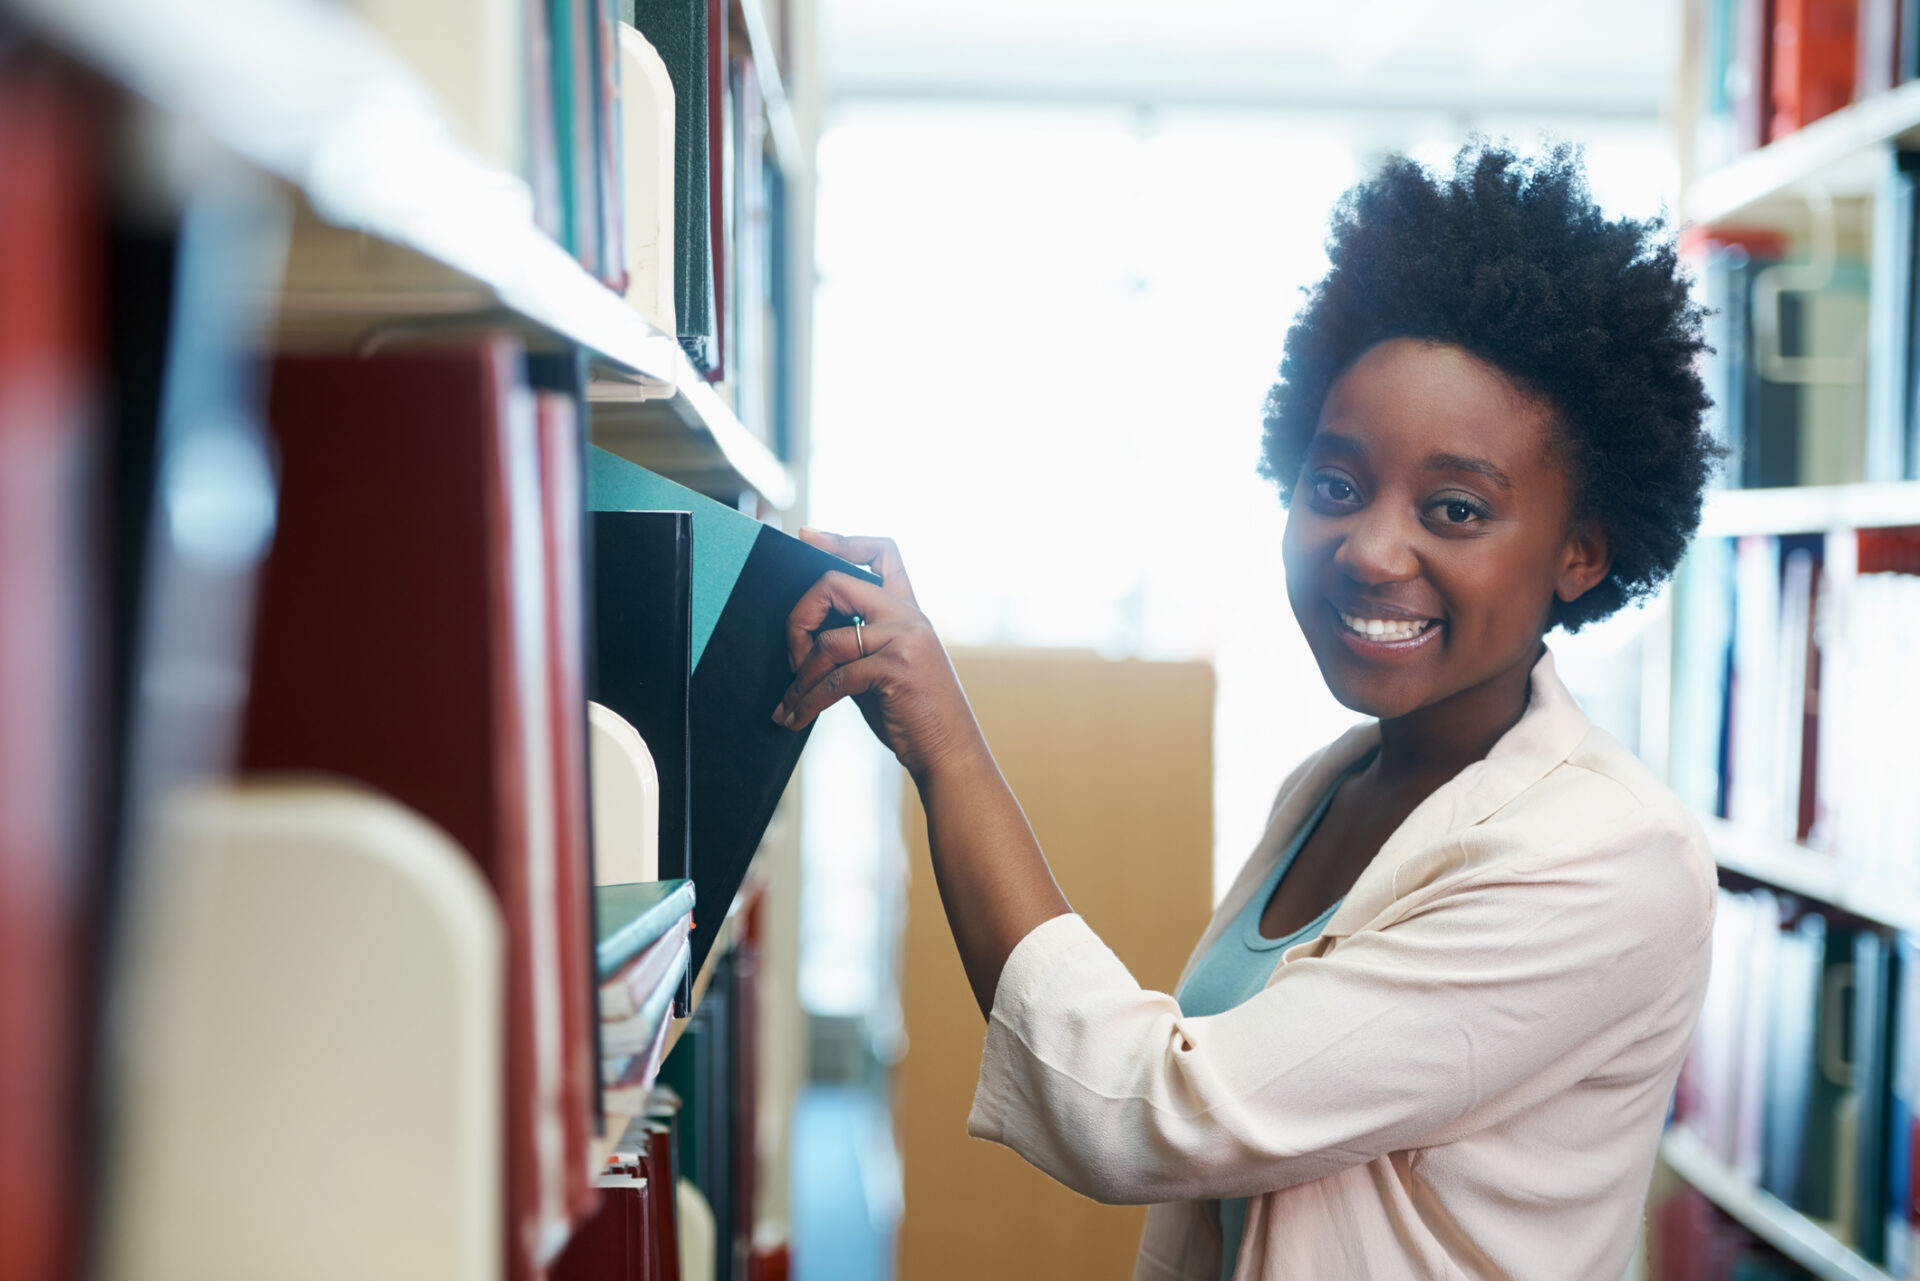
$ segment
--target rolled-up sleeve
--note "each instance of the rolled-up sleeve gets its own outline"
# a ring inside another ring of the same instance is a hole
[[[967,1132],[1010,1147],[1060,1182],[1098,1201],[1135,1203],[1253,1195],[1289,1187],[1392,1152],[1461,1138],[1580,1080],[1674,1004],[1711,927],[1713,889],[1701,881],[1696,836],[1664,817],[1625,824],[1601,840],[1549,857],[1519,859],[1465,877],[1408,906],[1391,924],[1340,939],[1327,955],[1296,958],[1255,998],[1215,1016],[1187,1018],[1171,996],[1143,989],[1080,916],[1059,916],[1030,931],[1009,957],[997,988]]]

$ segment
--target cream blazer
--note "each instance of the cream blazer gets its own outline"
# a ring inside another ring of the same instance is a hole
[[[1717,874],[1703,831],[1684,806],[1608,733],[1593,726],[1558,679],[1550,650],[1532,668],[1529,707],[1494,747],[1423,801],[1375,856],[1318,938],[1286,948],[1260,994],[1217,1016],[1186,1018],[1171,995],[1143,990],[1077,914],[1041,924],[1014,948],[997,986],[967,1132],[1009,1147],[1068,1187],[1102,1202],[1150,1204],[1134,1281],[1218,1281],[1222,1243],[1203,1199],[1251,1197],[1235,1277],[1285,1281],[1559,1281],[1620,1281],[1634,1246],[1665,1111],[1705,990]],[[1377,721],[1357,725],[1299,766],[1281,787],[1267,830],[1195,948],[1188,970],[1259,888],[1291,833],[1337,774],[1379,740]]]

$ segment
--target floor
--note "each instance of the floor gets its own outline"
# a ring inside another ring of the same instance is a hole
[[[794,1281],[893,1281],[894,1238],[902,1207],[899,1166],[891,1129],[891,1117],[884,1094],[870,1087],[846,1084],[813,1084],[804,1088],[795,1105],[792,1125],[791,1218]]]

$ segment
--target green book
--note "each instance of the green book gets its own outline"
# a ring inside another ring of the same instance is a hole
[[[674,93],[674,247],[675,307],[681,342],[690,359],[703,370],[714,370],[719,361],[711,193],[712,112],[717,98],[710,80],[709,0],[621,0],[621,15],[653,43],[667,69]]]
[[[598,886],[594,892],[597,981],[608,982],[639,953],[662,936],[677,921],[694,911],[696,898],[693,882],[681,879]]]

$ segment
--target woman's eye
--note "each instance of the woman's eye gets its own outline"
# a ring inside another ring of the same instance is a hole
[[[1340,503],[1349,501],[1356,495],[1352,485],[1339,477],[1323,476],[1315,479],[1314,487],[1322,497],[1330,501]]]
[[[1485,513],[1475,504],[1459,499],[1441,500],[1438,506],[1447,524],[1466,524],[1485,517]]]

